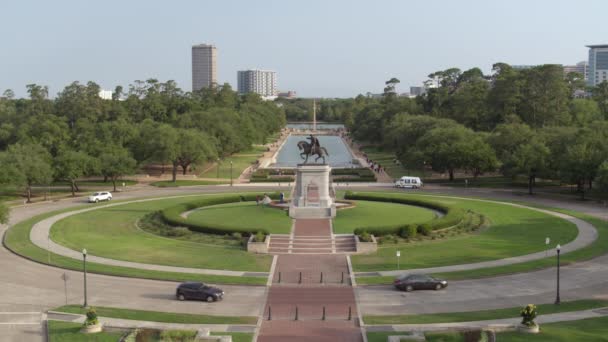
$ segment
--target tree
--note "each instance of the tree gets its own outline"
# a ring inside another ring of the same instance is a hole
[[[0,158],[0,165],[3,165],[5,182],[17,186],[25,188],[28,203],[31,203],[32,185],[48,185],[52,181],[53,171],[51,165],[51,158],[48,152],[39,144],[18,144],[10,145],[8,149]]]
[[[519,146],[512,156],[509,165],[511,165],[511,172],[513,175],[518,174],[525,174],[528,179],[528,186],[529,194],[533,195],[533,186],[537,177],[546,174],[549,166],[549,161],[551,153],[548,147],[543,142],[538,139],[532,139],[531,141]]]
[[[75,196],[75,192],[77,189],[76,180],[79,178],[91,173],[94,169],[95,164],[95,160],[87,155],[85,152],[69,150],[68,151],[64,151],[57,156],[54,160],[55,175],[56,179],[63,180],[69,182],[71,188],[72,196]]]
[[[570,120],[569,111],[569,103],[571,96],[566,81],[564,80],[563,69],[562,65],[550,65],[548,64],[521,71],[523,76],[524,83],[522,89],[522,103],[520,115],[525,122],[533,127],[542,127],[548,125],[557,125],[568,124]]]
[[[604,81],[592,89],[593,99],[597,102],[600,109],[603,115],[605,120],[608,120],[608,81]]]
[[[607,160],[602,163],[598,169],[597,174],[597,182],[599,190],[605,193],[606,194],[608,194],[608,160]]]
[[[396,97],[396,85],[401,81],[394,77],[389,80],[385,82],[385,86],[383,94],[386,98],[392,98]]]
[[[14,99],[15,95],[14,91],[11,89],[6,89],[3,93],[3,98],[10,100]]]
[[[173,161],[173,182],[177,181],[176,180],[177,165],[182,167],[183,176],[185,175],[189,166],[200,161],[213,160],[217,158],[217,154],[215,150],[214,145],[211,139],[203,133],[192,129],[188,129],[186,130],[180,130],[177,143],[177,152],[176,157]]]
[[[4,204],[0,203],[0,224],[4,224],[8,223],[9,215],[9,210]]]
[[[116,191],[116,181],[121,177],[135,172],[136,162],[132,157],[127,149],[120,147],[110,147],[99,156],[99,165],[102,175],[110,179],[113,184],[114,191]]]
[[[580,132],[573,144],[566,148],[565,152],[560,159],[561,161],[560,170],[563,180],[573,182],[577,184],[578,190],[584,200],[585,195],[585,188],[587,183],[591,185],[597,174],[599,167],[608,157],[606,153],[606,148],[604,142],[606,140],[596,134],[592,134],[585,132]]]
[[[595,121],[602,120],[603,116],[601,112],[597,102],[593,100],[589,99],[580,99],[576,98],[571,101],[570,108],[571,116],[572,114],[573,123],[579,126],[586,126],[590,124]]]

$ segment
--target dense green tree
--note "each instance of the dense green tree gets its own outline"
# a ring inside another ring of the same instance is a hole
[[[204,161],[215,160],[218,156],[211,138],[196,130],[190,129],[178,130],[177,150],[176,157],[172,162],[173,164],[173,181],[175,182],[176,178],[177,166],[180,166],[184,175],[186,174],[188,167],[199,162]]]
[[[72,195],[73,197],[78,188],[76,182],[80,178],[86,175],[92,174],[96,170],[97,160],[91,157],[85,153],[80,151],[66,150],[61,153],[53,160],[56,179],[66,181],[70,184]]]
[[[101,174],[112,181],[114,191],[116,191],[116,182],[120,177],[131,174],[135,171],[136,163],[135,159],[133,159],[127,149],[119,147],[110,147],[99,156],[99,169]]]
[[[602,163],[598,169],[597,174],[597,181],[598,189],[603,192],[603,193],[608,194],[608,160],[607,160]]]
[[[27,203],[31,203],[32,189],[32,185],[48,185],[52,182],[53,172],[51,165],[51,157],[45,148],[38,144],[22,144],[18,143],[10,146],[0,157],[0,165],[3,165],[5,182],[25,189]]]
[[[590,99],[581,99],[577,98],[572,100],[570,104],[570,111],[573,119],[573,123],[579,126],[586,126],[590,125],[594,121],[602,120],[603,116],[598,105],[598,103]]]
[[[548,174],[550,162],[551,151],[539,138],[532,138],[531,140],[521,145],[520,144],[506,164],[508,165],[507,173],[513,176],[520,174],[526,175],[528,179],[528,188],[529,194],[533,194],[533,188],[536,178],[544,176]]]
[[[608,120],[608,81],[604,81],[592,89],[593,99],[597,102],[600,109],[603,115],[605,120]]]
[[[522,93],[523,99],[520,112],[520,115],[525,122],[533,127],[542,127],[548,125],[561,125],[570,123],[569,106],[569,101],[572,96],[564,79],[563,68],[561,65],[542,65],[530,69],[522,70],[523,82]]]

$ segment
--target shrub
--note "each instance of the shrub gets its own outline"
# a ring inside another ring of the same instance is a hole
[[[241,240],[242,238],[242,234],[238,232],[233,232],[231,235],[233,239],[237,240]]]
[[[265,234],[263,232],[259,231],[255,234],[254,239],[254,241],[257,242],[264,242],[265,238]]]
[[[365,242],[371,242],[372,240],[371,236],[367,231],[363,231],[359,236],[360,241]]]
[[[263,194],[252,194],[238,195],[238,194],[204,198],[166,208],[160,212],[163,221],[168,225],[186,227],[191,230],[204,233],[225,235],[237,232],[248,236],[255,233],[252,229],[244,228],[227,227],[220,225],[209,226],[191,222],[181,216],[183,212],[202,207],[222,204],[239,202],[243,200],[250,201],[255,201],[256,197]],[[279,193],[273,193],[268,196],[275,200],[279,198]],[[267,231],[263,230],[260,232],[267,234]]]
[[[87,326],[95,325],[99,323],[98,321],[98,317],[95,309],[91,307],[88,310],[86,313],[86,318],[84,322],[84,325]]]
[[[417,233],[421,235],[427,236],[430,235],[430,234],[432,230],[429,224],[419,224],[417,227]]]
[[[521,310],[520,315],[522,317],[522,321],[521,324],[527,326],[535,326],[536,324],[534,321],[537,315],[536,306],[533,304],[529,304]]]
[[[417,231],[417,226],[413,224],[409,224],[411,225],[408,225],[401,227],[399,234],[401,237],[409,239],[416,237]]]
[[[187,236],[192,234],[192,231],[185,227],[174,227],[176,228],[171,228],[167,230],[166,236],[175,237]]]

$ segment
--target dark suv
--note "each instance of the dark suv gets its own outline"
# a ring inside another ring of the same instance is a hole
[[[176,290],[176,296],[178,300],[182,301],[186,299],[191,299],[206,300],[207,302],[211,302],[223,299],[224,292],[221,289],[214,287],[198,282],[186,282],[179,285]]]
[[[427,275],[417,274],[410,275],[405,275],[401,276],[394,280],[394,286],[399,290],[404,290],[408,292],[415,290],[420,290],[429,289],[440,290],[447,287],[448,285],[447,281],[435,278]]]

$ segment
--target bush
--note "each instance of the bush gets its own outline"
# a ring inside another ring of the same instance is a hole
[[[521,324],[527,326],[535,326],[536,324],[534,321],[537,315],[537,313],[536,306],[533,304],[529,304],[521,310],[520,315],[522,317],[522,321]]]
[[[416,237],[417,231],[417,227],[415,224],[411,224],[409,225],[408,225],[401,227],[399,234],[402,238],[412,239],[412,238]]]
[[[365,242],[371,242],[372,240],[372,238],[370,234],[366,231],[363,231],[359,236],[360,241]]]
[[[163,209],[160,213],[163,221],[168,225],[182,227],[186,227],[190,230],[204,233],[225,235],[237,232],[243,235],[248,236],[255,233],[252,229],[244,228],[227,227],[219,225],[213,226],[207,226],[189,221],[181,216],[181,213],[198,208],[215,205],[239,202],[243,200],[248,201],[255,201],[256,197],[263,194],[255,194],[238,195],[238,194],[205,198],[196,200],[189,202],[180,204]],[[277,200],[279,197],[279,193],[268,194],[270,198]],[[269,234],[264,229],[262,233]]]
[[[462,221],[465,214],[465,210],[445,205],[444,204],[428,200],[387,196],[382,194],[359,194],[347,191],[344,198],[350,200],[361,200],[382,202],[406,204],[429,208],[443,213],[446,215],[428,223],[430,230],[444,229],[458,225]],[[402,225],[388,226],[364,227],[355,229],[355,234],[360,234],[364,229],[377,237],[390,234],[395,235],[401,235]]]
[[[430,226],[431,225],[424,223],[426,224],[419,224],[417,227],[417,233],[421,235],[426,236],[430,235],[430,234],[432,230]]]
[[[95,325],[99,323],[98,321],[98,317],[95,309],[91,307],[86,313],[86,318],[84,322],[84,325],[87,326]]]
[[[192,231],[185,227],[176,227],[167,230],[166,236],[175,237],[187,236],[192,234]]]
[[[265,234],[262,232],[260,231],[255,234],[254,239],[255,242],[264,242],[265,238]]]

